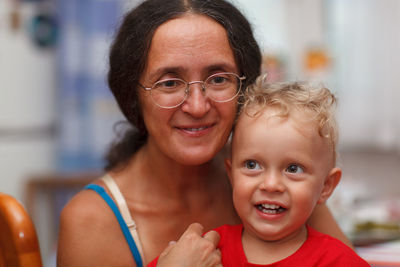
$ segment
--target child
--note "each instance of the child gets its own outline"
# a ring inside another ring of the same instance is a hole
[[[244,225],[232,226],[223,226],[217,229],[221,237],[219,245],[222,255],[222,265],[227,266],[243,266],[249,263],[262,265],[287,266],[370,266],[357,255],[354,251],[336,239],[318,232],[305,224],[317,203],[324,203],[332,193],[341,178],[341,170],[336,166],[336,148],[338,132],[334,113],[336,99],[327,88],[316,88],[304,83],[268,84],[260,77],[255,84],[247,90],[246,100],[234,130],[231,159],[226,160],[227,171],[233,187],[233,199],[236,210]]]
[[[336,100],[327,88],[316,88],[304,83],[268,84],[263,78],[259,78],[255,84],[247,89],[244,105],[234,130],[231,158],[226,160],[226,167],[233,189],[233,203],[243,224],[234,226],[224,225],[215,230],[221,235],[218,247],[222,253],[222,266],[370,266],[362,259],[350,248],[336,239],[318,232],[305,224],[315,206],[327,200],[340,180],[342,171],[336,165],[337,124],[334,115]]]

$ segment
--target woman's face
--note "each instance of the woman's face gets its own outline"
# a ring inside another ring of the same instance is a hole
[[[181,164],[188,165],[198,165],[210,161],[224,145],[230,133],[237,110],[237,98],[225,103],[217,103],[205,96],[201,90],[201,85],[197,83],[191,85],[189,94],[185,101],[178,107],[170,109],[159,108],[152,100],[149,91],[139,89],[139,99],[141,103],[143,117],[149,135],[146,146],[153,152],[162,154]],[[146,67],[139,82],[146,87],[150,87],[159,80],[169,78],[179,78],[188,82],[193,81],[202,81],[212,74],[220,72],[231,72],[239,74],[232,49],[229,44],[226,31],[222,26],[210,18],[200,15],[187,14],[182,17],[168,21],[160,26],[155,32],[152,41],[147,60]]]

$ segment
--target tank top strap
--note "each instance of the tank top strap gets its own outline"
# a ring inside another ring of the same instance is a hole
[[[114,214],[120,226],[122,232],[127,242],[137,267],[143,267],[143,262],[142,258],[128,227],[125,222],[117,206],[111,197],[110,197],[102,186],[95,184],[89,184],[84,188],[86,189],[95,191],[106,203],[110,208]]]
[[[132,236],[135,241],[137,248],[138,249],[142,259],[145,263],[145,260],[141,242],[138,233],[136,224],[132,217],[127,205],[126,201],[121,192],[118,186],[115,181],[109,174],[105,174],[101,179],[105,183],[111,194],[115,200],[118,207],[124,220],[127,225]]]

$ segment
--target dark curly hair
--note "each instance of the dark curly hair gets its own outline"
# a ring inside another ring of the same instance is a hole
[[[242,89],[253,82],[260,73],[261,59],[261,52],[252,32],[250,24],[240,11],[230,3],[224,0],[147,0],[128,12],[124,18],[111,48],[109,62],[108,84],[117,101],[122,112],[132,126],[110,148],[106,156],[107,164],[104,170],[110,170],[116,167],[123,167],[131,157],[147,140],[147,131],[142,116],[137,91],[138,82],[144,70],[152,38],[157,28],[167,21],[184,15],[188,13],[205,15],[213,19],[226,29],[230,45],[234,53],[236,63],[241,73],[247,77]]]

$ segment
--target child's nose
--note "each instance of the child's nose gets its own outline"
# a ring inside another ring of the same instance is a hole
[[[264,178],[261,184],[260,185],[260,189],[269,192],[283,192],[285,189],[284,182],[283,184],[282,176],[280,173],[270,171],[272,172],[267,172],[264,176]]]

